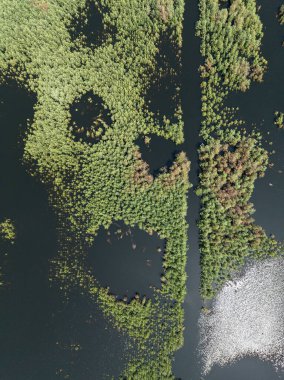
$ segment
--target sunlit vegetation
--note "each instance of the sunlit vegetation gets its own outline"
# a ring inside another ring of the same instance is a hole
[[[279,8],[277,14],[277,18],[280,24],[280,25],[284,25],[284,4],[282,4]],[[284,46],[284,42],[282,42],[282,46]]]
[[[4,221],[0,223],[0,239],[11,242],[14,242],[16,238],[16,232],[15,227],[13,223],[10,219],[5,219]]]
[[[183,317],[182,303],[185,295],[185,272],[187,229],[186,219],[189,163],[184,153],[177,154],[171,166],[155,178],[151,176],[135,142],[140,137],[157,134],[178,144],[183,142],[183,124],[181,118],[177,71],[181,38],[184,0],[133,0],[129,2],[118,0],[87,1],[83,0],[0,0],[0,56],[1,82],[5,83],[8,78],[13,78],[37,97],[33,122],[25,136],[24,160],[31,173],[48,186],[51,201],[57,213],[60,249],[58,257],[53,264],[52,279],[57,281],[65,292],[74,287],[98,304],[107,319],[133,342],[128,364],[122,376],[128,379],[173,379],[171,368],[172,354],[182,345]],[[155,232],[166,241],[163,266],[164,275],[160,290],[155,293],[155,302],[138,296],[127,302],[119,301],[98,283],[86,261],[86,250],[93,243],[100,227],[108,228],[115,220],[123,220],[128,226],[137,226],[150,234]],[[164,115],[164,109],[151,110],[146,96],[157,74],[157,82],[164,75],[173,81],[177,96],[171,88],[170,95],[174,115]],[[166,59],[161,72],[159,68],[160,54],[169,54],[158,50],[165,35],[169,36],[167,41],[178,62],[172,72]]]
[[[284,4],[282,4],[279,9],[278,11],[277,18],[278,16],[278,20],[281,25],[284,25]]]
[[[262,258],[279,254],[280,246],[276,241],[266,235],[262,228],[255,225],[252,217],[254,210],[250,200],[256,179],[263,176],[268,164],[268,153],[263,149],[260,136],[257,132],[248,133],[241,126],[245,123],[238,119],[236,109],[226,107],[224,103],[229,92],[248,90],[253,81],[261,82],[266,69],[266,59],[261,55],[262,25],[259,17],[255,0],[232,0],[225,4],[216,0],[200,0],[200,18],[197,25],[197,34],[201,39],[201,51],[205,63],[200,67],[202,99],[202,118],[201,135],[203,142],[199,150],[200,168],[200,184],[197,190],[202,205],[199,225],[200,231],[201,259],[201,294],[204,299],[212,298],[220,288],[236,269],[240,268],[248,257]]]
[[[275,117],[274,121],[275,125],[282,129],[284,128],[284,113],[277,111],[275,113]]]
[[[0,223],[0,257],[1,263],[2,263],[4,256],[7,255],[7,244],[14,244],[16,237],[16,231],[15,227],[13,223],[10,219],[6,219],[1,222]],[[2,272],[2,265],[0,265],[0,286],[4,285],[5,281],[4,276]]]
[[[197,34],[202,38],[201,45],[201,52],[205,59],[201,72],[202,78],[211,77],[208,80],[209,84],[217,86],[220,85],[224,86],[223,91],[234,90],[239,90],[244,91],[248,89],[252,81],[261,81],[266,68],[266,61],[260,53],[260,48],[262,36],[262,24],[257,13],[255,0],[233,0],[229,2],[228,8],[220,7],[218,0],[200,0],[200,10],[202,15],[197,26]],[[206,38],[201,37],[206,33]]]

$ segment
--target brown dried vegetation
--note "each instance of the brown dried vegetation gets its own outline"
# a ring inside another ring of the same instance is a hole
[[[32,3],[34,7],[42,11],[48,11],[49,7],[49,3],[47,1],[33,0],[32,1]]]

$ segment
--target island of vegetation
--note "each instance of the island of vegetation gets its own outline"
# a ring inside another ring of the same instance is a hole
[[[280,24],[280,25],[284,25],[284,4],[282,4],[279,8],[277,14],[277,18]],[[284,42],[282,42],[282,46],[284,46]]]
[[[280,24],[283,25],[284,25],[284,4],[282,4],[279,9],[278,12],[277,16]]]
[[[200,0],[200,18],[197,25],[197,34],[201,40],[201,53],[205,61],[200,68],[202,99],[202,117],[201,136],[203,140],[199,150],[200,170],[200,183],[196,193],[201,197],[200,234],[201,258],[201,294],[204,300],[212,298],[225,282],[249,258],[257,259],[279,255],[282,247],[259,226],[255,225],[253,217],[254,209],[250,200],[256,179],[263,176],[268,165],[269,154],[262,146],[261,135],[254,131],[248,131],[244,126],[244,122],[238,119],[236,109],[225,106],[225,99],[231,91],[247,91],[253,81],[262,82],[267,63],[261,52],[261,43],[263,35],[262,24],[257,11],[256,0],[231,0],[227,2],[216,0]]]
[[[15,241],[16,237],[16,232],[15,227],[11,219],[5,219],[4,221],[0,223],[0,239],[3,241],[8,241],[12,243]]]
[[[5,277],[3,271],[3,267],[2,263],[4,258],[4,256],[8,254],[9,247],[13,244],[14,244],[16,237],[16,230],[14,224],[11,219],[6,218],[1,222],[0,223],[0,252],[1,256],[0,273],[0,286],[5,285],[6,281],[5,282]]]
[[[184,1],[180,0],[0,0],[0,64],[2,85],[12,80],[37,97],[33,119],[25,135],[24,162],[28,171],[46,186],[58,220],[59,252],[52,264],[51,279],[57,282],[66,295],[70,289],[79,289],[82,295],[97,303],[108,320],[131,341],[128,364],[120,377],[130,379],[173,379],[171,363],[174,352],[183,344],[183,301],[185,296],[187,231],[186,219],[189,163],[184,152],[178,153],[170,168],[154,177],[150,174],[147,163],[142,160],[137,139],[154,134],[179,144],[183,142],[183,127],[179,91],[180,52]],[[156,290],[153,300],[138,294],[130,300],[120,301],[107,289],[100,286],[86,260],[87,249],[93,242],[100,227],[109,228],[112,223],[119,220],[130,226],[137,226],[150,234],[155,232],[166,241],[161,288]],[[152,97],[153,87],[160,93],[167,92],[171,106],[168,110],[156,104]],[[262,61],[254,69],[255,75],[261,75]]]
[[[282,112],[276,111],[275,113],[275,117],[274,121],[275,125],[282,129],[284,128],[284,113]]]

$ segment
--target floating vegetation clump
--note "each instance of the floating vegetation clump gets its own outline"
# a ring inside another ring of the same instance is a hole
[[[14,243],[13,242],[15,241],[16,237],[16,232],[15,227],[13,223],[10,219],[5,219],[4,221],[0,223],[0,239]]]
[[[180,48],[184,0],[134,0],[130,2],[119,0],[90,1],[82,0],[0,0],[0,56],[1,82],[5,83],[7,77],[12,77],[37,97],[33,122],[25,138],[24,159],[32,174],[48,185],[51,200],[58,216],[60,251],[53,264],[52,279],[56,279],[64,291],[75,288],[97,303],[112,325],[134,341],[130,361],[122,376],[131,379],[172,379],[171,362],[173,354],[182,344],[183,319],[182,303],[185,295],[185,275],[187,227],[186,218],[189,162],[183,152],[179,153],[168,170],[153,179],[138,153],[137,138],[152,134],[157,134],[178,144],[183,142],[183,129],[178,96],[172,99],[179,114],[174,123],[169,118],[160,124],[145,103],[145,94],[157,69],[157,56],[161,36],[171,30],[172,50],[179,54]],[[118,300],[105,289],[100,287],[86,261],[87,248],[93,243],[100,227],[108,228],[116,220],[122,220],[129,226],[136,226],[150,234],[155,232],[166,241],[163,266],[164,276],[160,290],[155,293],[155,301],[136,297],[128,303]],[[80,100],[92,98],[89,124],[80,126]]]
[[[254,212],[253,206],[249,201],[253,192],[255,179],[263,176],[268,164],[268,153],[263,149],[260,134],[256,132],[249,133],[239,127],[245,123],[237,118],[236,109],[225,107],[224,103],[228,94],[233,91],[247,91],[253,81],[262,82],[267,63],[261,53],[262,27],[255,0],[233,0],[225,7],[217,0],[200,0],[200,18],[197,25],[197,34],[201,39],[201,51],[205,63],[200,67],[202,99],[202,118],[201,135],[203,142],[199,150],[200,168],[201,166],[200,183],[197,193],[201,198],[202,207],[199,225],[200,231],[201,257],[201,293],[203,298],[212,298],[234,271],[244,264],[246,257],[263,258],[269,256],[275,256],[281,252],[281,247],[275,240],[267,236],[262,228],[255,225],[252,216]]]
[[[279,23],[282,25],[284,25],[284,4],[282,4],[279,8],[277,16],[278,18]]]
[[[243,274],[235,277],[224,286],[213,302],[212,309],[209,314],[202,314],[199,321],[201,332],[201,339],[199,348],[202,361],[204,374],[208,373],[214,365],[223,366],[247,356],[256,356],[265,361],[269,361],[280,371],[284,371],[284,326],[283,322],[284,316],[284,260],[280,259],[270,259],[249,265]]]
[[[274,124],[279,128],[282,129],[284,128],[284,113],[282,112],[276,111],[275,114]]]
[[[280,25],[284,25],[284,4],[282,4],[279,8],[278,10],[277,17],[278,20]],[[284,46],[284,42],[282,42],[282,46]]]
[[[6,219],[1,222],[0,223],[0,258],[1,262],[2,262],[5,255],[7,255],[7,246],[13,244],[15,244],[14,243],[16,239],[16,229],[14,224],[12,220],[10,219]],[[4,285],[5,283],[4,277],[2,271],[2,264],[0,267],[0,286]]]

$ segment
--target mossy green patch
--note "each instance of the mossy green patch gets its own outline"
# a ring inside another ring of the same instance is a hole
[[[284,127],[284,113],[282,112],[276,111],[275,114],[274,123],[278,128],[283,129]]]
[[[5,219],[4,221],[0,223],[0,238],[5,241],[14,242],[16,238],[16,231],[15,227],[13,223],[10,219]]]
[[[278,11],[278,15],[277,13],[278,20],[281,25],[284,25],[284,4],[283,4],[279,7]]]

